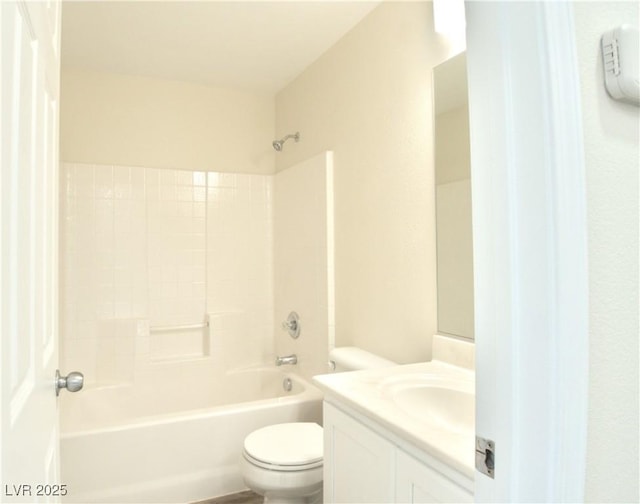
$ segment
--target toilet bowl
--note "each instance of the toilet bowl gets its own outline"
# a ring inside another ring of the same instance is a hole
[[[245,484],[255,492],[265,497],[264,501],[271,504],[318,503],[322,502],[323,430],[317,423],[304,423],[276,424],[259,429],[246,436],[241,462],[241,471]]]
[[[251,433],[245,438],[240,467],[245,484],[253,491],[264,496],[264,502],[271,504],[313,504],[322,502],[323,468],[323,430],[318,424],[295,422],[272,425],[261,428]],[[393,366],[397,364],[354,347],[341,347],[333,350],[329,355],[332,368],[337,372]]]

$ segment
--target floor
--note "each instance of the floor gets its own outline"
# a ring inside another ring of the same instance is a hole
[[[263,497],[249,490],[241,492],[196,502],[191,504],[262,504],[263,500]]]

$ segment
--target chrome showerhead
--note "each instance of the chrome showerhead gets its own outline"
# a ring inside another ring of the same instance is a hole
[[[272,142],[272,145],[275,150],[279,152],[282,151],[283,145],[289,138],[294,138],[295,142],[299,142],[300,136],[299,132],[294,133],[296,134],[291,134],[287,135],[281,139]]]

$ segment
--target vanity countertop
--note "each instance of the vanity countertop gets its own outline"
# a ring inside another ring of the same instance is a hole
[[[401,365],[383,368],[321,375],[314,377],[315,384],[325,392],[327,400],[341,402],[390,431],[398,437],[449,466],[469,478],[473,479],[475,460],[475,424],[474,417],[475,373],[471,370],[438,361]],[[432,410],[441,411],[445,415],[431,415]]]

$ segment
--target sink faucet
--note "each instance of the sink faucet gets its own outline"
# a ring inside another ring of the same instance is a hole
[[[276,366],[280,366],[284,364],[292,365],[297,364],[297,356],[294,354],[290,355],[281,357],[280,356],[276,357],[276,361],[275,362]]]

